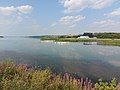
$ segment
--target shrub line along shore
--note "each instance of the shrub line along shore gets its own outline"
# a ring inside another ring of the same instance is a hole
[[[61,75],[56,75],[51,72],[52,71],[48,69],[42,70],[40,69],[28,68],[27,65],[19,64],[21,65],[16,65],[15,63],[7,61],[8,62],[4,62],[0,63],[0,90],[120,90],[120,85],[114,77],[111,81],[107,82],[105,82],[101,79],[98,80],[98,83],[94,84],[93,85],[92,81],[87,78],[86,79],[82,78],[76,78],[72,77],[67,73],[66,72],[63,76]]]

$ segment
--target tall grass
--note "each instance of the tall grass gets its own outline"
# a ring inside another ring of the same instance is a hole
[[[12,62],[7,62],[9,61],[0,63],[0,90],[120,90],[120,88],[115,78],[110,81],[112,82],[104,82],[100,79],[98,83],[94,84],[92,84],[91,80],[90,80],[87,78],[76,78],[72,77],[67,73],[66,73],[63,75],[56,75],[54,74],[48,69],[43,70],[39,69],[35,69],[27,67],[27,65],[22,65],[24,64],[17,65]]]

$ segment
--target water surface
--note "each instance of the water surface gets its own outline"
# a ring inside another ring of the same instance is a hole
[[[19,63],[23,63],[27,64],[31,66],[38,66],[43,68],[46,67],[50,67],[53,71],[54,72],[60,72],[62,73],[67,72],[83,77],[89,77],[92,79],[99,78],[103,77],[103,78],[108,80],[114,77],[116,77],[119,81],[120,79],[120,47],[115,46],[111,46],[93,45],[83,45],[83,43],[78,43],[72,42],[65,44],[56,43],[52,42],[41,42],[40,39],[28,38],[13,38],[7,37],[9,38],[0,38],[0,60],[2,61],[6,60],[11,59]]]

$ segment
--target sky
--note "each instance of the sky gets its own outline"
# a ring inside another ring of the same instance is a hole
[[[0,35],[9,36],[13,36],[38,35],[54,35],[73,34],[80,34],[86,32],[120,32],[120,0],[0,0]]]

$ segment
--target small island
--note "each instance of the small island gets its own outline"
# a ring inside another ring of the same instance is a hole
[[[41,36],[41,40],[45,41],[46,40],[52,40],[56,42],[97,42],[98,45],[109,45],[116,46],[120,46],[120,33],[83,33],[85,34],[75,35],[62,35],[58,36],[58,35],[45,36]]]
[[[2,36],[0,36],[0,38],[5,38]]]

